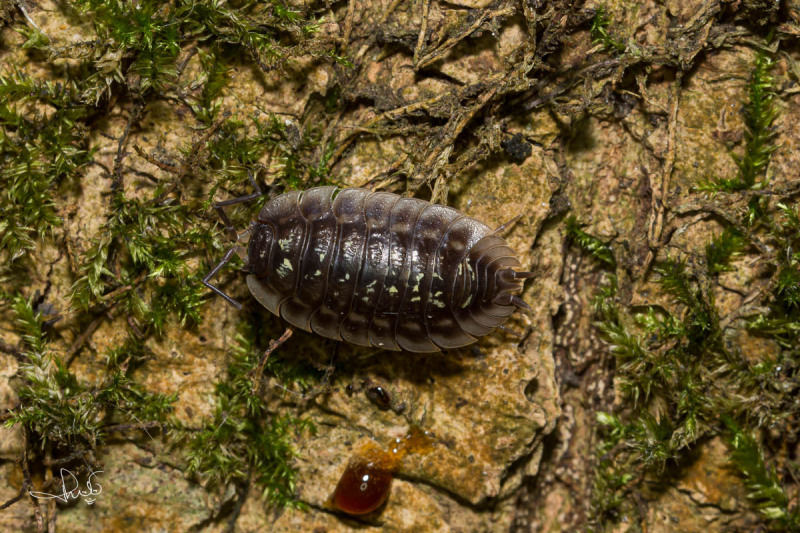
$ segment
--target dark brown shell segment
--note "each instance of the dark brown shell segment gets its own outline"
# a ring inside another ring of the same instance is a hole
[[[514,312],[513,293],[521,289],[520,281],[514,277],[520,264],[505,241],[484,224],[451,208],[389,193],[320,186],[303,192],[297,191],[278,196],[263,207],[254,226],[248,247],[248,286],[259,303],[297,327],[330,338],[383,349],[431,352],[468,345],[500,325]]]

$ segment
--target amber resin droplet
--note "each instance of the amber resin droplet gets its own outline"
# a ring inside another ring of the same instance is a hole
[[[332,506],[339,510],[352,515],[368,514],[382,506],[389,496],[393,475],[403,458],[410,453],[426,455],[433,450],[433,436],[413,426],[404,438],[395,439],[389,451],[385,451],[373,442],[368,442],[349,462],[328,502]]]
[[[337,485],[332,497],[332,504],[338,509],[349,514],[356,515],[366,514],[377,509],[385,502],[389,495],[393,476],[391,471],[383,468],[380,462],[366,460],[362,457],[355,457],[348,465]]]

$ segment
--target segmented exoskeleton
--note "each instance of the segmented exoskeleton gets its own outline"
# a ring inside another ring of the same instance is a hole
[[[528,307],[515,293],[521,290],[521,280],[534,274],[513,270],[520,265],[512,249],[498,234],[506,225],[494,230],[452,208],[394,194],[363,189],[326,186],[283,194],[267,202],[251,225],[246,264],[248,288],[254,297],[267,309],[297,327],[325,337],[388,350],[430,352],[466,346],[504,323],[517,307]],[[209,287],[237,307],[242,306],[207,282],[234,254],[233,248],[203,281]],[[221,208],[225,205],[253,197],[259,193],[216,205],[228,229],[236,235]]]

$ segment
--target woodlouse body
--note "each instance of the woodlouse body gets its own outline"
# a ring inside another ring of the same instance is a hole
[[[521,280],[533,274],[513,270],[521,265],[504,239],[486,225],[449,207],[384,192],[327,186],[286,193],[267,202],[252,225],[247,257],[247,286],[259,303],[297,327],[330,338],[388,350],[431,352],[468,345],[502,325],[518,306],[528,307],[514,294],[522,289]]]

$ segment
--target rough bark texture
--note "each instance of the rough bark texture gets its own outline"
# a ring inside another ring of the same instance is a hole
[[[266,71],[246,54],[230,59],[232,70],[218,100],[221,110],[242,121],[263,113],[276,113],[291,135],[315,125],[318,135],[308,161],[317,161],[330,149],[329,179],[342,185],[387,190],[448,204],[494,227],[522,214],[506,237],[526,269],[536,272],[522,294],[533,310],[515,314],[507,331],[482,339],[475,348],[434,355],[394,354],[331,344],[299,331],[275,353],[324,369],[335,358],[333,368],[306,398],[281,393],[276,377],[266,377],[262,390],[272,410],[312,421],[317,430],[292,433],[297,499],[306,509],[281,508],[264,501],[257,480],[208,486],[202,474],[186,475],[185,440],[173,446],[168,429],[110,431],[91,459],[101,466],[103,491],[90,507],[80,500],[62,505],[24,498],[0,512],[2,531],[364,531],[577,531],[586,529],[632,531],[752,531],[765,524],[747,498],[745,482],[729,462],[729,447],[719,431],[706,431],[681,458],[654,469],[630,466],[637,481],[614,520],[596,517],[599,412],[622,413],[634,402],[616,386],[614,357],[596,327],[591,302],[608,270],[568,240],[565,220],[570,214],[615,252],[619,305],[626,309],[669,304],[654,281],[653,266],[669,257],[703,258],[707,244],[746,209],[745,199],[699,193],[700,181],[735,176],[745,128],[742,112],[757,51],[768,50],[776,62],[776,145],[767,170],[771,187],[792,191],[787,199],[796,202],[800,101],[796,84],[800,6],[797,2],[613,0],[605,3],[607,43],[590,30],[600,6],[595,2],[351,0],[313,6],[323,17],[317,37],[353,64],[345,65],[301,54],[291,63]],[[186,103],[203,87],[202,42],[185,45],[176,62],[186,61],[176,84],[160,92],[134,93],[135,73],[126,72],[128,85],[114,85],[87,126],[94,162],[53,193],[60,222],[21,260],[2,255],[4,291],[35,297],[39,309],[59,319],[48,328],[49,347],[84,384],[103,381],[107,352],[141,329],[136,318],[110,304],[84,311],[70,303],[82,258],[110,215],[108,193],[120,189],[130,198],[146,198],[160,181],[183,203],[248,193],[245,180],[215,189],[204,143],[220,132],[199,123]],[[281,320],[255,309],[242,315],[216,297],[201,306],[202,324],[183,327],[172,317],[162,334],[145,331],[146,360],[131,373],[150,392],[178,395],[172,413],[184,432],[199,431],[216,413],[215,384],[224,379],[240,321],[265,321],[277,338]],[[35,23],[54,45],[95,39],[92,23],[60,3],[19,1],[0,6],[0,70],[59,82],[78,59],[54,59],[20,46],[26,40],[14,29]],[[326,502],[350,457],[369,440],[387,448],[414,426],[431,433],[432,449],[402,459],[386,507],[361,518],[331,510]],[[0,502],[11,500],[24,488],[29,467],[35,487],[58,475],[58,467],[44,467],[48,452],[64,458],[71,450],[42,448],[38,439],[20,424],[0,429]],[[755,302],[751,291],[766,282],[763,267],[743,258],[709,290],[722,322]],[[7,420],[19,404],[17,375],[26,349],[11,310],[4,306],[0,332],[0,405]],[[797,459],[796,412],[781,426],[770,426],[768,457],[780,466]],[[740,331],[733,338],[751,362],[777,354],[776,343]],[[232,267],[220,280],[226,291],[253,306],[242,277]],[[377,382],[391,394],[391,409],[381,409],[364,391]],[[267,183],[287,164],[268,155],[257,162]],[[187,261],[197,273],[223,253],[220,245]],[[208,230],[217,224],[209,206],[206,218],[191,222]],[[177,174],[169,169],[194,157],[196,161]],[[307,169],[304,185],[316,184]],[[784,490],[797,497],[790,479]]]

